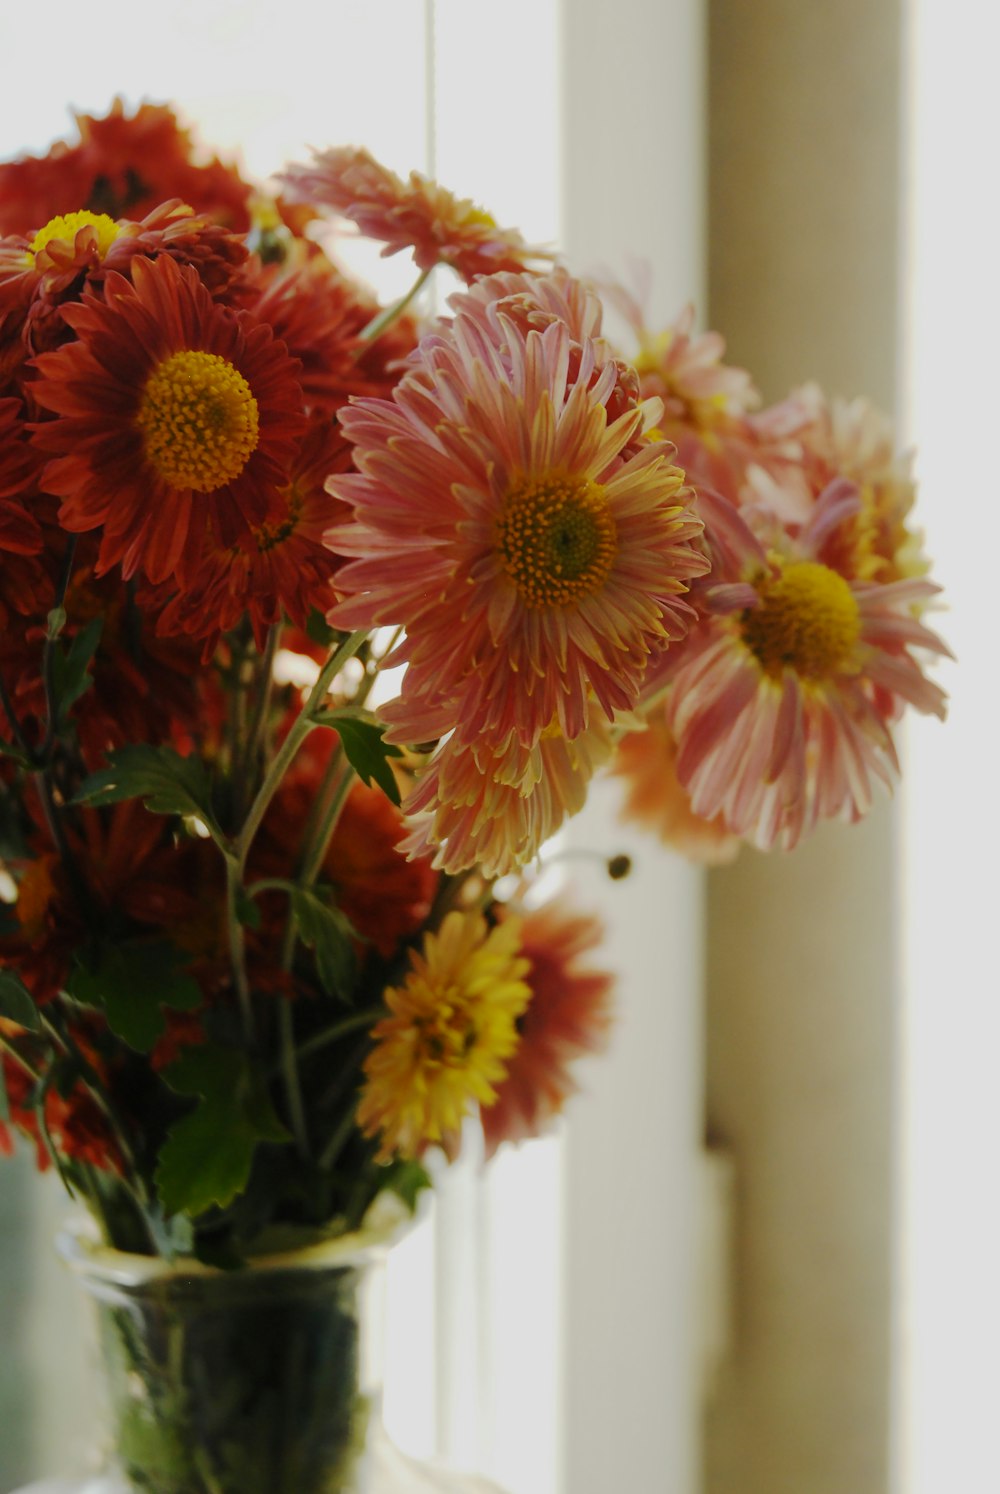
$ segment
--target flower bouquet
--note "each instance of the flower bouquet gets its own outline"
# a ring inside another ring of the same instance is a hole
[[[79,141],[0,168],[0,1150],[19,1132],[91,1212],[103,1244],[133,1261],[132,1276],[80,1240],[71,1248],[104,1303],[122,1467],[133,1488],[161,1490],[361,1490],[367,1404],[357,1365],[357,1251],[429,1184],[431,1158],[454,1159],[477,1117],[487,1153],[545,1130],[573,1090],[572,1062],[607,1036],[611,978],[593,959],[597,923],[534,885],[539,853],[603,770],[623,776],[626,812],[698,860],[730,858],[742,844],[790,849],[823,818],[858,819],[898,770],[893,732],[906,704],[943,716],[943,695],[920,661],[946,650],[924,619],[935,592],[910,518],[914,486],[883,416],[807,387],[763,411],[748,374],[724,364],[722,338],[694,332],[692,310],[653,332],[632,292],[583,283],[553,256],[418,174],[403,182],[361,149],[328,149],[262,188],[196,151],[168,108],[116,104],[106,119],[79,118]],[[387,307],[337,264],[337,234],[352,230],[414,258],[414,290]],[[421,323],[418,291],[437,268],[456,283],[445,316]],[[624,313],[636,339],[628,359],[602,336],[602,294]],[[240,1328],[227,1338],[205,1297],[216,1280],[236,1303]],[[294,1252],[315,1252],[308,1291],[290,1283]],[[302,1308],[321,1277],[330,1284],[324,1324]]]

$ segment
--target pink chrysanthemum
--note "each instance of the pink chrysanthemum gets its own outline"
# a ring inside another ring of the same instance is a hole
[[[922,535],[908,524],[916,496],[911,454],[898,452],[890,419],[865,399],[828,398],[815,383],[795,390],[788,398],[751,419],[758,448],[740,503],[752,525],[758,512],[776,517],[787,526],[808,523],[817,493],[837,477],[846,478],[858,486],[860,506],[853,522],[842,531],[841,568],[858,578],[886,582],[924,574],[930,566],[921,549]]]
[[[521,954],[531,963],[525,979],[531,993],[529,1003],[517,1021],[520,1042],[507,1064],[507,1075],[497,1084],[495,1102],[479,1107],[487,1158],[491,1158],[502,1143],[515,1143],[543,1134],[578,1088],[571,1069],[579,1059],[604,1047],[612,1020],[611,1004],[613,981],[609,972],[592,968],[585,958],[602,940],[602,927],[596,919],[576,912],[559,900],[521,916]]]
[[[331,209],[356,224],[364,236],[384,243],[383,256],[411,248],[418,268],[426,271],[439,262],[450,265],[467,280],[501,271],[519,271],[536,262],[553,258],[550,252],[528,246],[515,230],[500,229],[493,218],[470,200],[456,198],[449,190],[413,171],[406,182],[383,166],[364,148],[343,147],[317,152],[311,166],[290,166],[279,178],[293,200]]]
[[[610,726],[600,718],[570,743],[557,732],[547,733],[529,754],[513,745],[504,753],[492,753],[483,746],[458,747],[452,737],[440,747],[404,806],[411,832],[399,847],[412,858],[434,854],[433,865],[453,874],[477,866],[487,878],[507,874],[527,864],[567,818],[581,810],[593,774],[608,761],[613,750]]]
[[[808,523],[793,537],[775,529],[768,551],[722,499],[712,499],[705,520],[726,538],[722,552],[737,561],[727,572],[722,564],[702,594],[706,619],[691,635],[672,675],[668,722],[678,744],[677,774],[697,814],[708,819],[721,814],[730,830],[762,847],[791,847],[821,819],[858,819],[869,810],[876,780],[890,786],[898,767],[891,729],[905,705],[944,717],[944,692],[924,676],[912,650],[948,653],[946,646],[917,619],[916,612],[938,589],[920,578],[880,584],[856,580],[835,569],[843,527],[855,520],[860,504],[856,486],[841,479],[819,497]]]
[[[529,752],[550,729],[572,741],[587,728],[595,708],[610,719],[636,702],[648,661],[684,633],[691,613],[681,594],[708,565],[695,545],[702,527],[686,505],[690,495],[666,445],[637,442],[649,410],[633,401],[612,420],[608,408],[620,399],[619,370],[590,340],[576,341],[562,319],[528,332],[501,313],[495,323],[459,308],[453,321],[424,341],[417,360],[387,401],[361,400],[342,414],[345,433],[354,444],[357,473],[331,479],[331,490],[352,505],[356,522],[338,529],[329,542],[352,561],[337,574],[344,599],[330,620],[352,628],[402,624],[408,634],[399,655],[410,661],[399,700],[384,710],[395,740],[422,742],[455,733],[455,744],[499,753],[512,736]]]
[[[645,728],[626,732],[617,742],[611,770],[626,785],[621,817],[656,833],[663,843],[677,850],[690,859],[708,865],[721,865],[731,862],[738,853],[741,841],[728,830],[721,814],[707,820],[694,813],[689,795],[679,782],[676,771],[677,746],[667,725],[663,702],[652,712]]]

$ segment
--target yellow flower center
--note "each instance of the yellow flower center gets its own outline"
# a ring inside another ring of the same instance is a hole
[[[821,679],[849,668],[860,633],[860,616],[856,600],[847,581],[830,567],[814,562],[793,562],[760,588],[761,603],[742,614],[742,632],[745,643],[768,674],[778,677],[787,666],[806,679]]]
[[[617,551],[617,530],[603,486],[592,482],[550,474],[539,478],[525,477],[508,491],[497,526],[497,546],[506,570],[526,605],[534,609],[571,606],[599,590],[609,576]]]
[[[109,215],[82,210],[63,215],[54,216],[34,236],[27,252],[30,261],[51,241],[58,240],[72,244],[81,228],[88,226],[95,228],[99,258],[103,258],[121,231],[119,225]]]
[[[169,486],[209,493],[237,478],[257,445],[259,437],[258,405],[246,380],[230,362],[218,355],[202,351],[182,350],[163,360],[150,375],[143,390],[136,422],[144,437],[146,458]]]

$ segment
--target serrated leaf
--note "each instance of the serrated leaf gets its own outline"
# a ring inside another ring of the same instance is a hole
[[[247,1182],[258,1138],[238,1106],[230,1107],[214,1102],[201,1104],[175,1124],[161,1150],[155,1176],[158,1196],[166,1215],[183,1214],[195,1218],[213,1206],[225,1207],[243,1190]]]
[[[88,776],[71,802],[98,806],[141,797],[146,808],[154,813],[198,816],[218,840],[223,838],[212,809],[210,781],[203,761],[195,756],[183,757],[170,747],[139,744],[118,749],[108,754],[109,767]]]
[[[203,1003],[203,994],[196,980],[184,971],[185,956],[165,940],[148,943],[110,947],[103,950],[98,964],[91,968],[77,967],[67,985],[68,995],[85,1004],[102,1008],[113,1031],[135,1050],[148,1053],[165,1030],[164,1006],[179,1010],[193,1010]]]
[[[162,1071],[162,1077],[175,1092],[185,1096],[224,1100],[248,1085],[249,1069],[247,1056],[238,1049],[210,1043],[187,1046],[177,1059]]]
[[[53,688],[59,720],[64,720],[75,703],[93,683],[92,676],[87,672],[98,646],[103,626],[103,617],[97,616],[78,632],[65,651],[60,647],[53,646],[51,654],[51,664]],[[50,613],[50,626],[54,615]]]
[[[314,718],[319,724],[333,727],[338,733],[345,755],[362,782],[369,786],[374,780],[396,806],[402,802],[399,789],[387,759],[403,757],[401,749],[384,741],[384,728],[372,719],[344,712],[323,711]]]
[[[314,890],[296,889],[291,896],[293,912],[302,942],[315,953],[317,971],[322,987],[327,994],[350,1000],[356,979],[354,943],[358,936],[351,923],[340,909],[325,902]]]
[[[177,1093],[201,1095],[198,1106],[173,1126],[160,1153],[156,1174],[157,1192],[166,1215],[182,1213],[194,1218],[212,1206],[226,1207],[247,1186],[256,1146],[261,1142],[284,1142],[290,1139],[271,1102],[263,1080],[244,1053],[214,1045],[190,1048],[164,1072],[164,1078]]]
[[[41,1020],[33,998],[21,979],[16,973],[8,970],[0,970],[0,1016],[12,1021],[27,1030],[37,1032],[41,1030]]]

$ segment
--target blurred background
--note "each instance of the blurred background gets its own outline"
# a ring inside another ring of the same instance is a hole
[[[916,445],[920,522],[949,608],[939,624],[959,660],[938,673],[953,699],[948,725],[919,721],[906,735],[903,789],[858,828],[828,827],[790,857],[744,852],[735,866],[706,875],[617,826],[612,784],[568,833],[569,848],[632,853],[634,877],[612,886],[582,860],[568,862],[582,902],[601,906],[622,996],[613,1050],[593,1065],[560,1133],[501,1159],[485,1177],[474,1160],[445,1178],[433,1212],[399,1251],[390,1278],[387,1422],[404,1446],[479,1467],[519,1494],[917,1494],[1000,1488],[1000,1454],[993,1431],[1000,1318],[1000,1226],[993,1164],[1000,1127],[995,939],[1000,798],[990,779],[1000,738],[990,601],[1000,533],[993,433],[997,417],[998,250],[992,144],[1000,133],[1000,103],[992,74],[1000,24],[970,0],[616,0],[510,0],[501,9],[477,0],[240,0],[163,0],[154,10],[109,0],[95,11],[52,0],[43,10],[1,9],[0,157],[39,152],[72,132],[70,109],[103,114],[113,99],[172,101],[205,143],[262,178],[314,145],[364,143],[396,170],[426,170],[536,241],[554,241],[576,273],[652,271],[647,320],[665,324],[690,299],[771,401],[812,377],[834,395],[866,394],[895,415],[901,446]],[[49,1245],[64,1205],[54,1179],[37,1180],[27,1153],[0,1162],[0,1489],[82,1466],[94,1412],[79,1309]],[[370,257],[353,263],[385,297],[409,288],[409,265]]]

